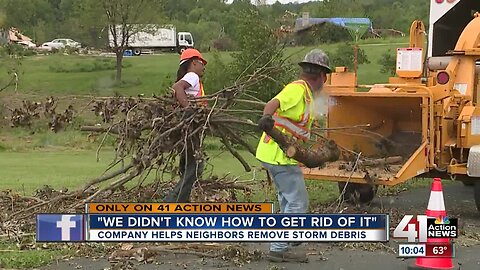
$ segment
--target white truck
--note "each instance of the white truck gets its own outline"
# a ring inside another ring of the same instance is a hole
[[[444,56],[448,50],[453,50],[457,42],[460,35],[465,27],[472,19],[474,13],[480,11],[480,1],[476,0],[430,0],[430,21],[428,33],[428,56]]]
[[[142,54],[142,51],[149,50],[175,51],[180,53],[187,48],[193,48],[194,44],[193,35],[189,32],[177,32],[175,26],[145,25],[136,25],[137,28],[142,30],[134,30],[136,33],[130,37],[127,43],[128,50],[132,50],[133,55],[138,56]],[[109,43],[110,47],[114,47],[114,38],[111,32],[109,30]],[[122,33],[121,26],[117,26],[117,33]],[[117,38],[120,41],[122,37],[119,34]]]

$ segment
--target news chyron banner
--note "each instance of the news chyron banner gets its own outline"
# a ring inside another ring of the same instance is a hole
[[[37,231],[36,238],[38,242],[161,242],[280,242],[385,242],[389,240],[389,217],[385,214],[282,214],[274,213],[274,207],[272,203],[91,203],[86,205],[86,214],[37,214]]]

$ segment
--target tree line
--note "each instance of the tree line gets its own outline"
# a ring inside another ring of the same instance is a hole
[[[230,5],[224,0],[145,0],[145,4],[140,6],[141,10],[135,11],[140,15],[132,19],[131,23],[141,23],[172,24],[176,26],[178,31],[187,31],[193,34],[198,49],[207,50],[214,47],[218,49],[227,50],[237,49],[242,42],[242,20],[241,16],[246,10],[253,9],[257,10],[265,25],[275,30],[283,25],[293,27],[296,19],[301,18],[303,12],[309,12],[310,17],[367,17],[372,20],[374,28],[386,29],[393,28],[407,33],[412,21],[418,18],[428,24],[429,1],[407,0],[398,1],[390,0],[330,0],[284,4],[277,2],[271,5],[257,7],[251,4],[250,0],[234,0]],[[74,39],[89,47],[105,48],[108,41],[108,22],[103,3],[109,1],[85,0],[0,0],[0,27],[5,28],[11,26],[18,28],[24,34],[30,37],[38,44],[57,38],[66,37]],[[121,9],[133,9],[135,1],[118,1],[124,3],[117,8]],[[325,42],[321,40],[308,40],[302,43]]]

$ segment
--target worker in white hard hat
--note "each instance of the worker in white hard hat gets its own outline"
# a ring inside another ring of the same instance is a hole
[[[321,49],[314,49],[307,54],[299,64],[302,70],[299,80],[294,81],[285,86],[275,97],[268,102],[264,108],[263,116],[258,123],[259,128],[264,131],[276,128],[286,135],[295,137],[299,140],[308,141],[313,120],[314,106],[313,98],[315,94],[320,93],[327,78],[327,74],[331,73],[328,56]],[[307,213],[309,201],[303,174],[296,160],[287,157],[277,143],[264,132],[259,142],[256,153],[256,158],[262,162],[275,184],[281,213]],[[268,258],[272,261],[280,262],[287,261],[304,262],[308,261],[305,253],[295,252],[292,248],[300,243],[281,243],[277,242],[271,244]]]

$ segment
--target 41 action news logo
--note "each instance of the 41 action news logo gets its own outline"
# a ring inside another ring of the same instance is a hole
[[[407,238],[409,242],[415,242],[416,238],[420,243],[426,243],[428,238],[458,238],[458,218],[449,218],[445,216],[440,216],[436,218],[427,217],[426,215],[417,215],[415,219],[413,215],[405,215],[393,232],[393,238]]]

